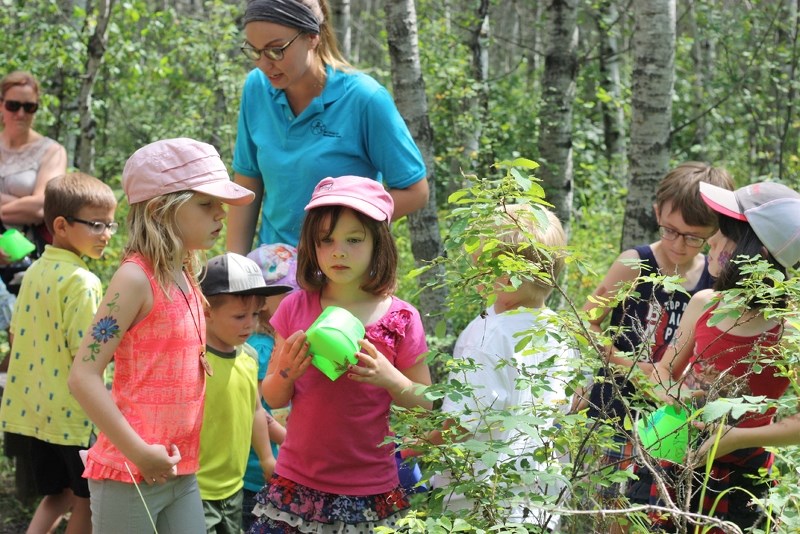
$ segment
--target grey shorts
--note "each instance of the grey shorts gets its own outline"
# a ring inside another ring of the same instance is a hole
[[[195,475],[183,475],[164,484],[150,486],[144,483],[138,486],[141,496],[134,484],[108,480],[99,481],[89,480],[91,500],[93,534],[115,534],[123,532],[138,533],[153,533],[153,523],[159,534],[196,534],[205,532],[204,512]]]

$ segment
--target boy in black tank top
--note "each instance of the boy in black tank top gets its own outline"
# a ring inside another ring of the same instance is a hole
[[[660,239],[652,244],[635,247],[620,254],[583,308],[589,315],[590,328],[599,333],[603,331],[603,322],[609,317],[612,345],[607,347],[606,360],[597,373],[594,385],[581,396],[580,409],[588,409],[587,416],[610,426],[615,430],[615,445],[602,451],[601,465],[610,470],[627,470],[631,467],[632,444],[624,424],[635,389],[627,379],[634,364],[648,374],[670,343],[691,294],[712,286],[713,281],[707,270],[707,259],[701,252],[707,240],[716,230],[716,216],[702,201],[698,185],[701,181],[732,190],[734,186],[732,178],[724,169],[712,167],[706,163],[686,162],[671,170],[659,183],[654,206]],[[661,285],[639,277],[679,275],[684,292],[668,291]],[[605,501],[616,499],[625,492],[622,484],[614,484],[597,492]],[[611,302],[621,287],[633,284],[622,302],[614,307],[602,306],[597,302]],[[621,532],[619,525],[611,524],[609,532]]]

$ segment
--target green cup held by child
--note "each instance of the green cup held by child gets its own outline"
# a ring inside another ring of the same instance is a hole
[[[26,238],[25,235],[16,229],[9,229],[0,236],[0,246],[7,255],[10,262],[15,262],[20,260],[35,250],[36,245]]]
[[[357,342],[365,336],[365,329],[361,321],[345,309],[335,306],[327,306],[306,332],[313,365],[330,379],[335,380],[345,373],[349,365],[358,363],[355,353],[361,348]]]
[[[645,419],[641,419],[638,424],[639,436],[644,447],[654,458],[666,460],[676,463],[682,462],[688,449],[689,440],[688,413],[670,405],[658,409]]]

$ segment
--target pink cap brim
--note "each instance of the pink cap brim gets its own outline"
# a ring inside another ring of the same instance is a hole
[[[705,182],[699,182],[700,194],[706,204],[713,210],[719,213],[738,220],[747,221],[746,217],[741,211],[734,192]]]
[[[218,198],[224,202],[231,205],[246,205],[252,202],[255,197],[254,193],[248,189],[237,184],[232,181],[229,180],[225,181],[217,181],[199,185],[190,188],[190,190],[202,193]]]
[[[377,221],[389,221],[391,216],[372,204],[357,197],[345,195],[328,194],[312,200],[304,207],[305,211],[318,207],[325,206],[344,206],[360,212]]]

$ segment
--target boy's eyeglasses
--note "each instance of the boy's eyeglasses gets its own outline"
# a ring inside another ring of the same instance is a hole
[[[23,102],[12,100],[4,100],[4,106],[6,110],[13,113],[18,111],[22,109],[28,114],[33,114],[37,111],[39,106],[38,102]]]
[[[257,49],[247,43],[240,47],[243,54],[249,59],[256,62],[262,55],[273,61],[279,61],[283,59],[285,50],[304,32],[300,31],[284,45],[280,47],[266,47],[261,49]]]
[[[117,222],[106,223],[98,221],[89,221],[69,216],[65,219],[70,223],[77,222],[89,226],[93,234],[100,235],[107,229],[112,236],[116,233],[119,227]]]
[[[696,248],[700,248],[706,243],[707,239],[695,235],[680,233],[673,229],[659,225],[659,234],[661,238],[669,241],[673,241],[682,236],[685,244],[690,247]]]

